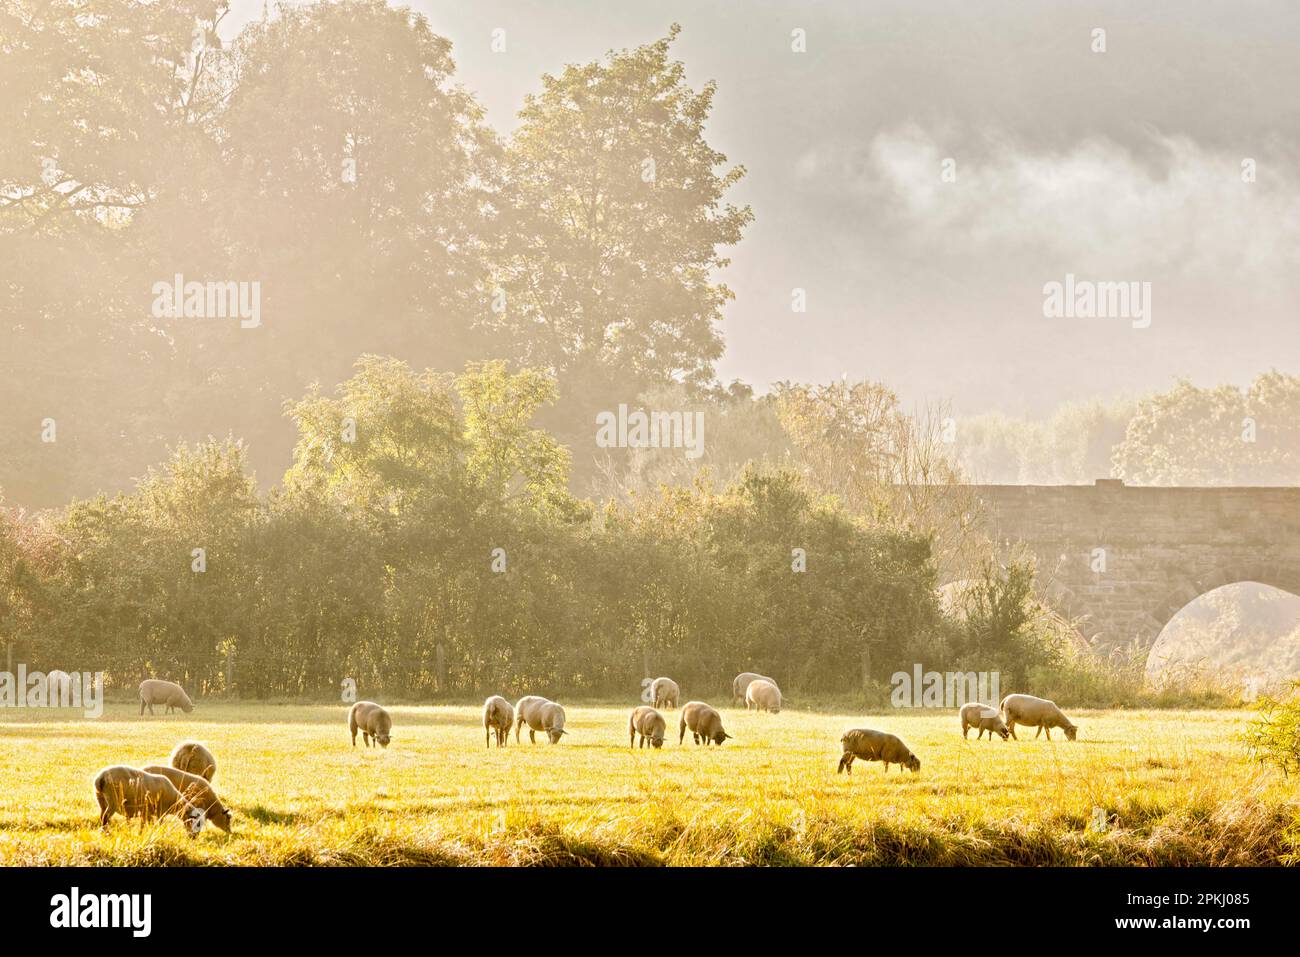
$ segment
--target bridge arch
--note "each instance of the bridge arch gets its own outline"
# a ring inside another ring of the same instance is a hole
[[[1300,595],[1300,487],[1253,488],[1247,487],[1180,488],[1132,487],[1108,478],[1090,486],[968,486],[961,492],[979,500],[985,532],[1004,554],[1023,548],[1037,559],[1046,603],[1064,616],[1080,620],[1091,649],[1102,655],[1129,649],[1145,657],[1168,622],[1190,601],[1223,585],[1250,580]]]

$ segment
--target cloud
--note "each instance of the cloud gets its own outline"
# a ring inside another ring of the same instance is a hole
[[[877,134],[864,149],[824,143],[801,155],[795,175],[804,190],[827,193],[870,210],[872,226],[891,244],[899,242],[950,253],[959,251],[1027,268],[1059,263],[1109,276],[1210,275],[1222,278],[1265,277],[1289,281],[1300,260],[1300,186],[1293,161],[1257,154],[1257,182],[1242,181],[1242,155],[1210,150],[1184,136],[1148,136],[1137,151],[1105,138],[1084,138],[1065,150],[1030,149],[1006,135],[984,135],[974,149],[962,149],[968,138],[910,125]],[[941,181],[941,165],[948,156],[956,161],[956,182]]]

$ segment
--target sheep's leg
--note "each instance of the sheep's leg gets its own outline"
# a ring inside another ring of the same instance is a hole
[[[680,722],[679,731],[679,746],[684,742],[684,736],[686,732],[686,724],[684,719]]]
[[[1036,732],[1035,736],[1035,740],[1039,738],[1043,730],[1043,726],[1039,725]]]
[[[963,723],[962,729],[963,733],[963,738],[966,739],[968,738],[968,734],[969,726]]]
[[[530,727],[530,743],[535,744],[536,742],[535,733],[535,729]]]
[[[145,699],[141,698],[139,715],[143,716],[145,712],[145,708],[146,704]]]
[[[1012,722],[1008,722],[1008,732],[1012,738],[1018,740],[1018,737],[1015,732],[1016,725],[1013,720]]]
[[[1043,730],[1044,730],[1046,734],[1047,740],[1051,741],[1050,731],[1050,727],[1047,726],[1043,726]]]
[[[101,826],[107,830],[109,820],[113,813],[105,797],[101,792],[97,791],[96,796],[97,802],[100,809],[100,813],[99,817]]]

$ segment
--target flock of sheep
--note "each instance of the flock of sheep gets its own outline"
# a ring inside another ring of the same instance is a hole
[[[196,837],[206,819],[229,834],[231,817],[210,784],[216,772],[216,760],[207,748],[196,742],[182,742],[172,753],[169,766],[154,765],[138,768],[121,765],[104,768],[93,781],[103,827],[115,813],[141,818],[141,825],[170,814],[181,818],[190,837]],[[1059,727],[1070,741],[1076,740],[1077,728],[1052,701],[1024,694],[1008,694],[997,709],[976,702],[963,705],[959,714],[964,739],[973,727],[981,737],[1016,738],[1016,725],[1038,727],[1035,737]],[[505,747],[512,727],[518,744],[525,724],[533,744],[539,731],[554,745],[566,734],[564,707],[540,696],[525,696],[514,704],[495,694],[484,702],[485,745],[490,748],[494,735],[498,747]],[[837,771],[850,773],[854,760],[882,762],[887,773],[891,763],[918,773],[921,761],[897,735],[868,728],[846,730],[841,738],[842,752]],[[640,705],[631,712],[628,725],[630,747],[662,748],[668,725],[659,708],[678,708],[681,695],[678,684],[663,676],[651,682],[653,705]],[[380,704],[361,700],[349,709],[348,724],[353,748],[359,731],[366,746],[387,747],[392,739],[392,718]],[[721,744],[728,738],[719,712],[706,702],[692,701],[680,706],[679,746],[690,730],[696,745]],[[733,703],[745,702],[747,710],[779,712],[784,700],[775,679],[746,671],[733,680]],[[192,700],[178,684],[150,678],[140,685],[141,715],[159,705],[189,713],[193,710]]]

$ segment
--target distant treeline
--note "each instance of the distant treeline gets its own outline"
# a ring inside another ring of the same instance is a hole
[[[177,679],[197,694],[255,696],[337,695],[341,679],[353,678],[362,693],[430,696],[492,691],[628,693],[647,675],[670,674],[688,688],[721,689],[742,669],[778,675],[789,692],[818,694],[882,689],[896,670],[967,665],[980,671],[1003,669],[1006,688],[1046,654],[1027,612],[1032,579],[1023,568],[992,577],[961,618],[947,618],[938,603],[930,537],[885,520],[866,522],[814,492],[792,471],[751,467],[724,488],[706,482],[600,507],[569,495],[566,450],[529,420],[555,393],[551,378],[498,363],[471,366],[458,378],[414,371],[394,360],[367,357],[334,397],[314,392],[288,409],[299,435],[292,468],[276,489],[261,495],[246,468],[244,446],[232,439],[181,447],[130,496],[102,497],[31,517],[4,511],[0,550],[0,635],[30,667],[106,671],[110,687],[129,688],[146,675]]]

